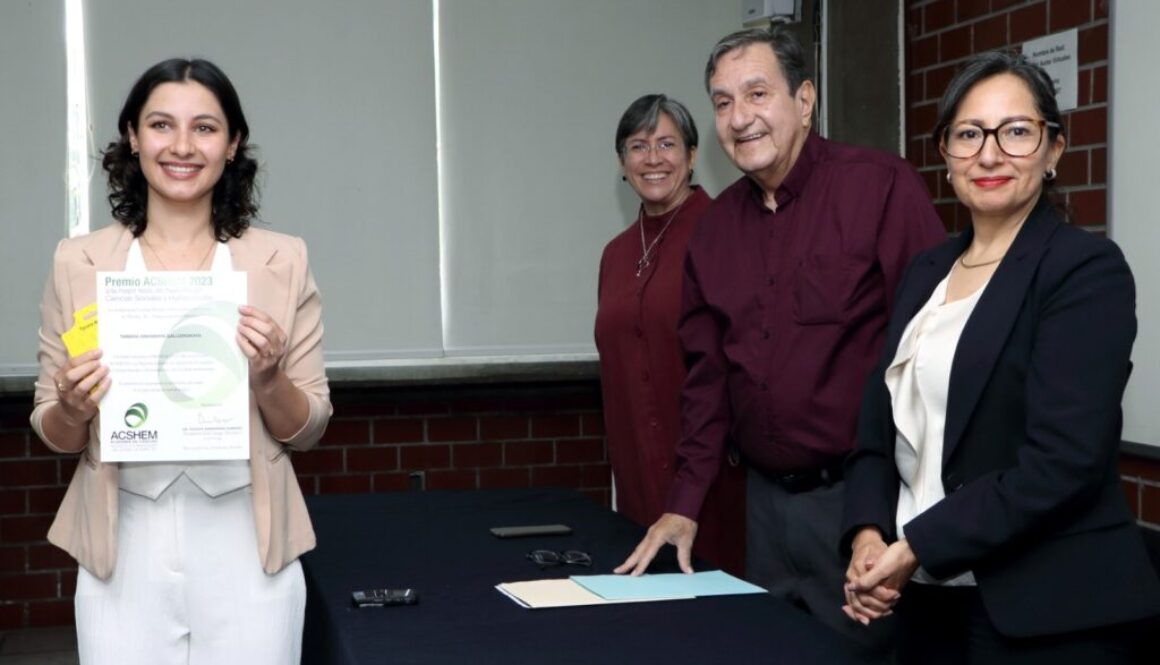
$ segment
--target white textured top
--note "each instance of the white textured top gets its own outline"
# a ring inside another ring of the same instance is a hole
[[[120,462],[119,483],[120,489],[155,500],[175,481],[184,473],[196,485],[209,496],[214,497],[252,484],[248,460],[226,460],[221,461],[202,461],[177,463],[133,462]],[[227,245],[219,242],[214,248],[210,272],[222,272],[233,270],[230,252]],[[125,271],[148,271],[138,240],[134,239],[129,249]]]
[[[948,278],[944,278],[937,286],[928,301],[907,325],[895,356],[885,373],[885,382],[891,394],[896,431],[895,460],[901,479],[896,520],[899,537],[905,536],[905,524],[943,499],[945,495],[941,476],[947,399],[952,362],[962,332],[986,284],[968,297],[949,303],[945,302]],[[975,580],[971,571],[947,580],[935,579],[920,566],[912,577],[913,581],[954,586],[975,585]]]

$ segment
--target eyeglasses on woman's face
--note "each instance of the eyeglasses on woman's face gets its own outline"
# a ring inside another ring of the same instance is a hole
[[[625,146],[626,157],[634,159],[646,159],[655,150],[659,156],[665,156],[676,153],[682,146],[681,142],[671,139],[663,139],[653,144],[643,141],[634,141],[628,142]]]
[[[973,122],[961,122],[953,124],[944,131],[942,147],[947,156],[960,159],[972,158],[981,152],[988,136],[994,136],[998,149],[1010,157],[1027,157],[1037,152],[1049,127],[1055,129],[1061,126],[1057,123],[1032,119],[1022,118],[1007,121],[994,128],[987,129]]]

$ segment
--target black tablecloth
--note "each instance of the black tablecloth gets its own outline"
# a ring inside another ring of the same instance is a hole
[[[302,558],[308,592],[303,664],[354,665],[389,663],[533,663],[539,665],[614,663],[855,663],[845,639],[801,612],[767,595],[729,596],[676,601],[533,610],[523,609],[494,589],[497,583],[610,572],[642,537],[645,530],[573,491],[524,489],[309,497],[308,503],[320,546]],[[413,587],[421,597],[418,606],[355,609],[349,600],[352,589]],[[593,567],[562,566],[542,570],[524,555],[536,548],[587,551],[594,559]],[[572,535],[499,539],[488,533],[491,526],[564,523],[575,529]],[[677,571],[671,547],[652,572]]]

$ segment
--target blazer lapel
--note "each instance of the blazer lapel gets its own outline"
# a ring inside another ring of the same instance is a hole
[[[85,260],[68,266],[72,303],[72,309],[77,310],[96,302],[96,273],[102,271],[111,272],[124,270],[128,252],[134,238],[127,227],[118,222],[114,223],[93,233],[83,240],[82,253]]]
[[[1039,201],[1013,242],[1005,258],[1001,261],[963,330],[952,363],[948,393],[944,438],[943,465],[950,459],[962,435],[1014,324],[1021,311],[1029,288],[1046,247],[1046,241],[1058,225],[1044,196]]]
[[[948,273],[954,261],[970,243],[970,230],[944,243],[916,260],[910,268],[902,289],[897,295],[883,347],[890,350],[889,357],[883,359],[883,366],[889,366],[897,352],[904,331],[911,320],[929,299],[937,285]]]
[[[227,243],[231,253],[231,259],[235,270],[247,272],[247,304],[264,311],[276,320],[284,329],[288,330],[287,309],[289,292],[290,266],[288,262],[279,260],[278,251],[271,243],[265,241],[261,232],[252,228],[246,231],[240,238],[231,238]]]

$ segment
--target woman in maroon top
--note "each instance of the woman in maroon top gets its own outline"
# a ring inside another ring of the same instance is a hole
[[[631,104],[620,119],[615,145],[624,178],[642,200],[637,219],[605,247],[600,266],[595,336],[600,358],[605,423],[619,512],[647,527],[661,516],[672,478],[676,444],[680,436],[679,395],[685,372],[677,332],[683,264],[688,236],[712,199],[698,186],[690,184],[699,139],[693,119],[683,105],[663,95],[645,95]],[[695,554],[731,572],[743,573],[744,537],[744,475],[736,465],[724,464],[701,512]]]

